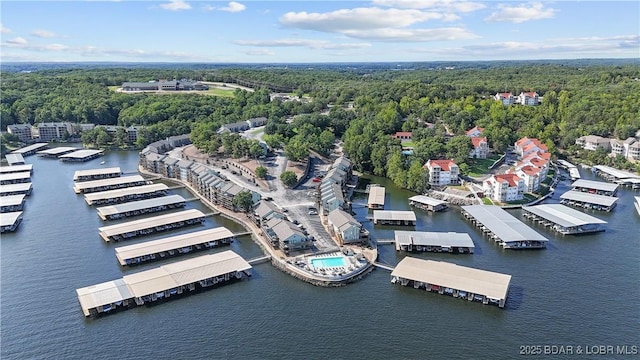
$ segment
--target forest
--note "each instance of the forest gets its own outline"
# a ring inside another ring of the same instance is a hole
[[[400,67],[376,64],[326,64],[322,66],[175,66],[170,68],[154,67],[55,67],[29,72],[4,72],[0,84],[0,117],[3,129],[14,123],[64,122],[130,126],[139,125],[146,127],[136,146],[140,147],[168,136],[190,133],[194,144],[205,151],[213,154],[220,150],[234,157],[257,156],[256,143],[234,136],[216,134],[216,130],[223,124],[264,116],[268,118],[265,140],[271,147],[282,148],[289,157],[297,160],[307,156],[310,149],[326,156],[332,150],[335,140],[342,140],[343,148],[358,170],[388,177],[400,186],[419,192],[426,187],[422,166],[429,158],[454,158],[464,171],[474,160],[466,158],[471,142],[462,134],[474,126],[484,127],[491,149],[499,154],[522,136],[537,137],[556,155],[582,156],[585,161],[596,161],[627,168],[633,167],[628,162],[597,153],[586,154],[573,146],[577,137],[590,134],[625,139],[640,129],[640,66],[634,61],[591,61],[562,62],[464,63],[454,66],[404,64]],[[183,78],[205,81],[233,82],[254,87],[256,92],[236,90],[233,97],[220,97],[195,94],[125,94],[114,91],[122,82]],[[491,97],[500,91],[518,94],[523,91],[535,91],[544,99],[539,106],[505,106]],[[410,155],[402,154],[400,142],[389,136],[398,131],[412,131],[414,152]],[[269,93],[283,91],[311,97],[311,102],[270,101]]]

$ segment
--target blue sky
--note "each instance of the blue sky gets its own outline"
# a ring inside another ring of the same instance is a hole
[[[2,1],[0,5],[0,61],[119,61],[142,62],[325,62],[495,60],[602,58],[640,58],[640,1],[552,1],[548,2],[427,0],[313,1],[195,1],[183,0],[161,1]]]

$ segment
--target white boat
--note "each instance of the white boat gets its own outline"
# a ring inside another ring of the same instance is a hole
[[[106,162],[107,161],[102,161],[100,164],[100,165],[104,165]]]
[[[637,211],[638,215],[640,215],[640,196],[637,196],[636,195],[634,204]]]

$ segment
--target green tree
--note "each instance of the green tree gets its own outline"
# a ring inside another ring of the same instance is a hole
[[[400,152],[396,152],[391,155],[388,160],[387,169],[387,177],[391,179],[394,183],[400,187],[405,188],[407,187],[407,175],[404,169],[404,161]]]
[[[258,166],[255,170],[256,175],[258,178],[265,179],[268,172],[267,168],[263,166]]]
[[[294,172],[287,170],[289,171],[285,171],[280,175],[280,179],[286,187],[291,187],[296,184],[297,180],[298,180]]]
[[[235,196],[234,197],[232,202],[235,208],[239,210],[241,210],[245,212],[249,212],[252,209],[253,205],[253,198],[251,192],[247,191],[241,191]]]
[[[300,161],[304,159],[308,156],[309,152],[308,142],[307,142],[301,137],[297,135],[290,139],[288,143],[285,147],[285,154],[288,159],[294,161]]]
[[[467,161],[470,151],[474,148],[470,138],[464,135],[455,136],[450,139],[446,145],[446,156],[454,160],[458,165],[466,161]]]
[[[411,163],[411,164],[407,172],[407,187],[408,189],[418,193],[424,193],[428,188],[428,171],[423,170],[423,165],[421,161],[415,158]]]

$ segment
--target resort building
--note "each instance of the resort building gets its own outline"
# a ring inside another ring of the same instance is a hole
[[[459,184],[459,175],[460,173],[458,165],[452,160],[428,160],[424,167],[428,170],[429,174],[429,181],[430,185],[435,186],[444,186],[452,184],[455,185]]]
[[[252,118],[245,121],[249,124],[249,126],[252,128],[263,126],[267,124],[267,118],[265,117],[259,117],[255,118]]]
[[[483,133],[485,129],[477,126],[473,126],[475,127],[471,129],[466,131],[465,134],[468,137],[473,138],[482,136]]]
[[[602,148],[606,150],[609,150],[611,146],[611,140],[608,138],[604,138],[599,136],[593,135],[587,135],[579,137],[575,140],[575,144],[581,146],[585,150],[589,150],[594,151],[598,148]]]
[[[412,139],[412,132],[397,132],[391,136],[393,137],[391,138],[400,140],[402,142],[407,141],[411,141]]]
[[[341,243],[341,244],[358,243],[365,239],[362,235],[362,226],[351,214],[339,209],[337,209],[330,212],[328,216],[328,222],[334,234],[336,234]]]
[[[497,174],[492,176],[483,182],[483,187],[484,195],[496,201],[503,202],[508,202],[522,200],[526,187],[525,181],[515,174]]]
[[[13,124],[7,126],[7,132],[18,137],[21,142],[30,143],[33,139],[32,130],[32,126],[29,124]]]
[[[341,186],[335,183],[331,183],[321,188],[321,205],[325,215],[336,209],[340,209],[344,207],[345,201]]]
[[[126,129],[128,143],[133,144],[135,144],[138,138],[140,130],[145,127],[140,126],[136,126],[132,125],[127,128]]]
[[[539,96],[537,92],[521,92],[518,96],[516,100],[516,103],[527,106],[532,106],[539,105],[540,101]]]
[[[254,211],[254,215],[255,217],[256,223],[261,224],[265,224],[269,220],[273,218],[284,219],[285,215],[271,202],[263,200],[261,200],[258,204]]]
[[[494,95],[494,99],[498,101],[501,101],[503,105],[511,105],[515,103],[515,98],[512,93],[508,92],[504,92],[502,93],[498,93]]]
[[[605,138],[594,135],[579,136],[575,141],[576,145],[580,146],[584,149],[594,151],[599,148],[602,148],[606,150],[610,149],[610,153],[615,156],[621,156],[631,160],[640,160],[640,140],[633,137],[630,137],[623,141],[624,140],[609,138]]]
[[[225,133],[239,133],[250,129],[252,127],[245,121],[241,121],[239,122],[231,123],[222,125],[218,131],[216,131],[220,134],[227,132]]]
[[[200,82],[186,79],[180,80],[164,80],[144,82],[124,82],[121,87],[122,91],[128,92],[135,91],[173,91],[196,90],[208,90],[208,86]]]
[[[272,236],[272,241],[277,240],[279,248],[287,252],[308,249],[312,243],[302,231],[294,224],[284,219],[273,218],[266,223],[269,230],[267,234]]]
[[[488,143],[486,137],[470,137],[473,145],[473,150],[471,150],[469,154],[469,158],[478,159],[486,159],[488,155],[489,149]]]
[[[396,251],[419,252],[436,252],[457,253],[461,254],[466,253],[470,254],[474,252],[474,244],[470,236],[466,233],[444,232],[405,231],[401,231],[395,230],[395,245]]]
[[[524,158],[530,154],[535,153],[545,153],[548,151],[548,147],[544,144],[542,144],[537,138],[531,138],[525,137],[520,139],[515,143],[514,148],[516,153],[522,158]]]
[[[526,192],[534,192],[538,190],[541,182],[541,169],[537,167],[530,165],[526,165],[521,167],[517,170],[515,174],[524,181],[525,185]]]
[[[71,125],[70,123],[54,122],[48,123],[38,123],[37,129],[39,136],[39,141],[48,142],[56,140],[60,140],[68,136],[72,133]]]

